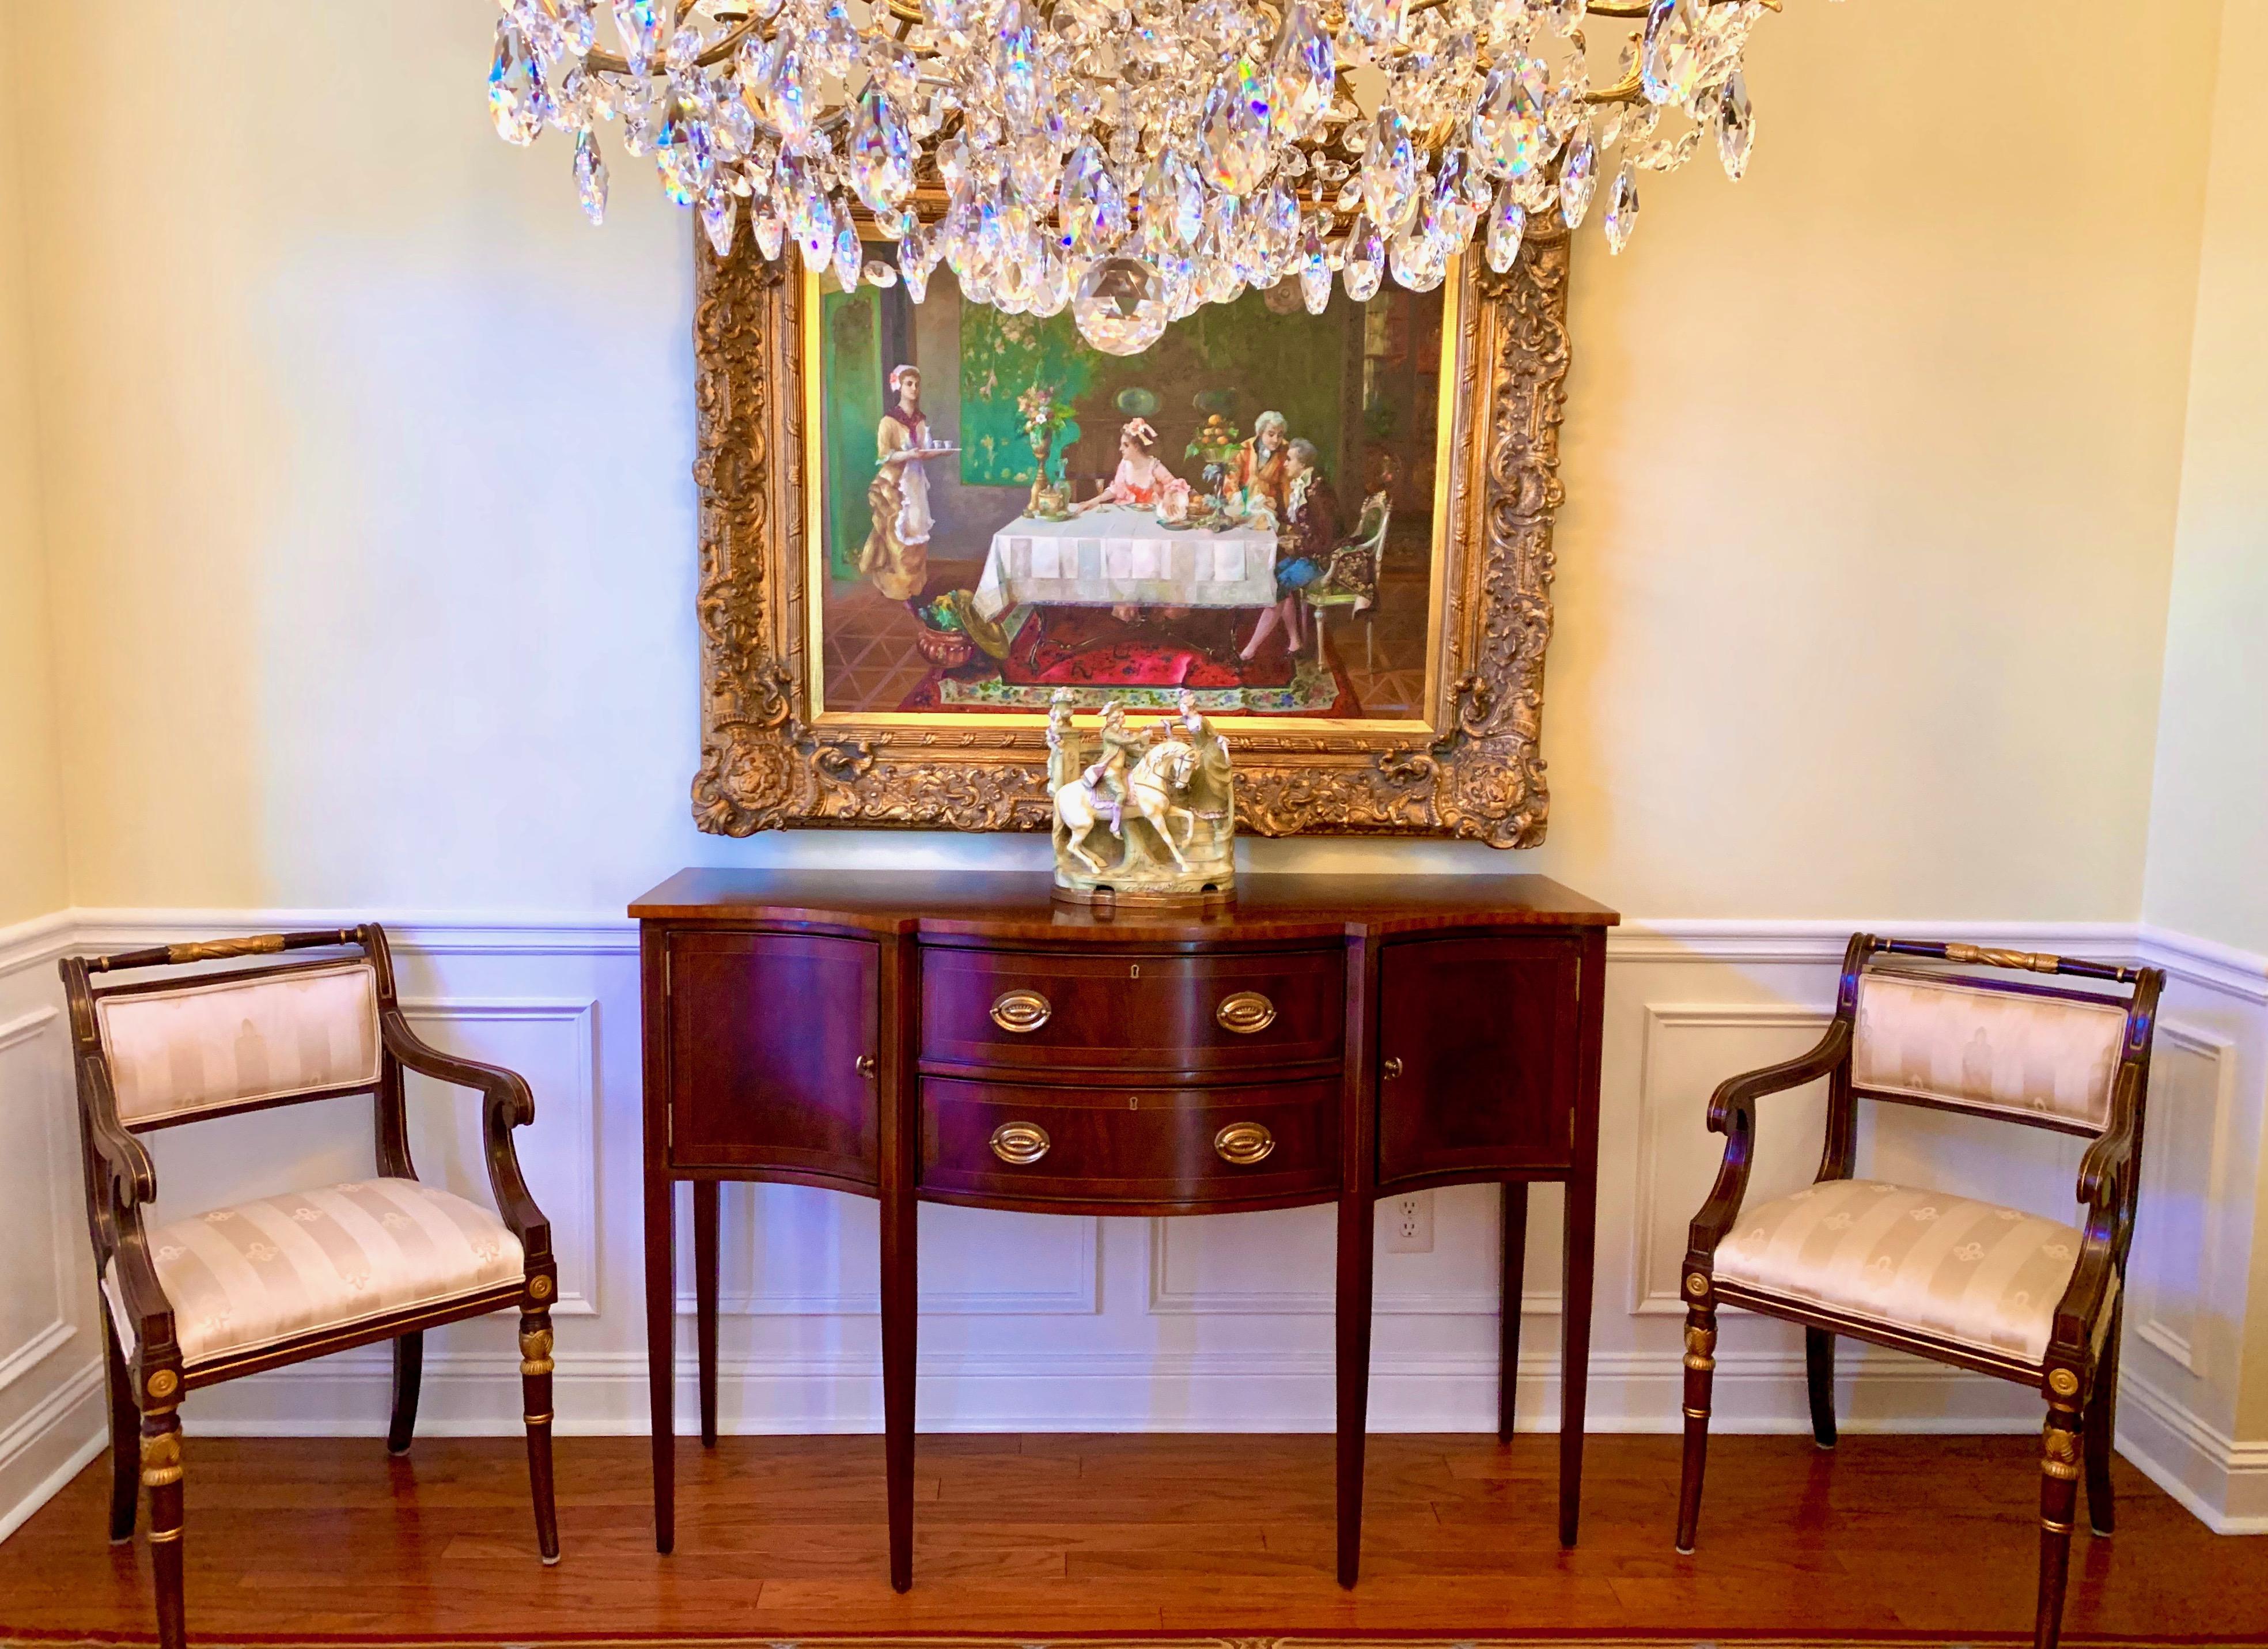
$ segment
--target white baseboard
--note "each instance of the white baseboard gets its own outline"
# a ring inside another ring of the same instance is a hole
[[[107,1394],[100,1365],[89,1363],[59,1385],[0,1437],[0,1540],[4,1540],[107,1447]]]

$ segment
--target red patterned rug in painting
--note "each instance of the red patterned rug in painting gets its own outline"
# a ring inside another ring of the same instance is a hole
[[[959,669],[934,671],[902,704],[902,710],[1046,710],[1057,688],[1071,687],[1084,708],[1114,698],[1138,710],[1170,710],[1184,688],[1196,695],[1199,709],[1210,713],[1351,718],[1362,714],[1355,692],[1334,657],[1319,666],[1311,649],[1294,658],[1278,633],[1248,665],[1237,657],[1257,619],[1249,613],[1198,612],[1171,619],[1153,615],[1123,622],[1101,607],[1035,608],[1015,629],[1004,660],[981,658]]]

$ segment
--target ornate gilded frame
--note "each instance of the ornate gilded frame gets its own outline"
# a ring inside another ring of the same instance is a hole
[[[811,712],[802,438],[806,403],[800,320],[804,286],[792,261],[767,263],[744,230],[731,257],[719,259],[695,235],[702,668],[702,762],[691,792],[698,828],[729,836],[792,826],[890,826],[984,830],[1048,828],[1043,718],[1023,727]],[[1562,495],[1557,455],[1567,367],[1568,238],[1555,222],[1528,240],[1512,272],[1499,277],[1471,256],[1460,261],[1447,529],[1438,594],[1440,659],[1422,723],[1304,730],[1231,718],[1220,723],[1235,752],[1239,824],[1263,836],[1314,833],[1454,836],[1509,849],[1543,842],[1549,799],[1539,747],[1544,659],[1551,626],[1552,526]]]

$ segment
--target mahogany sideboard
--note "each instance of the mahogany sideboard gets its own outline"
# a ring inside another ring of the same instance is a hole
[[[1243,877],[1233,904],[1167,913],[1057,903],[1047,874],[685,870],[631,905],[643,937],[646,1278],[657,1545],[674,1546],[674,1182],[692,1181],[702,1440],[717,1438],[718,1183],[729,1178],[819,1186],[880,1199],[881,1331],[891,1584],[911,1585],[918,1202],[1076,1214],[1181,1215],[1336,1204],[1337,1573],[1345,1586],[1358,1576],[1377,1198],[1410,1189],[1487,1181],[1504,1185],[1499,1434],[1512,1432],[1529,1182],[1566,1185],[1558,1535],[1577,1538],[1591,1303],[1605,930],[1616,914],[1542,877]]]

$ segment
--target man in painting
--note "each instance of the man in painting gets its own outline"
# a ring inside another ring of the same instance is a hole
[[[873,526],[861,551],[858,570],[891,600],[909,600],[920,596],[927,578],[927,548],[933,530],[924,460],[933,447],[926,419],[919,405],[921,374],[910,364],[895,366],[887,381],[898,400],[886,409],[877,429],[878,472],[867,492]]]
[[[1264,610],[1252,637],[1239,655],[1248,664],[1279,627],[1284,630],[1288,649],[1296,654],[1304,643],[1300,592],[1326,576],[1341,534],[1341,519],[1336,498],[1319,467],[1317,449],[1305,438],[1289,441],[1285,450],[1285,500],[1278,539],[1280,558],[1276,570],[1277,604]]]
[[[1226,481],[1228,487],[1240,496],[1248,511],[1256,505],[1265,507],[1277,522],[1283,520],[1286,482],[1285,457],[1288,433],[1287,421],[1279,411],[1263,411],[1255,422],[1254,435],[1242,442],[1230,465]]]

